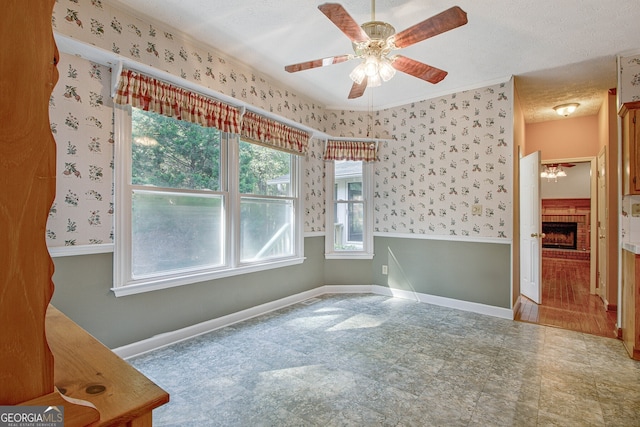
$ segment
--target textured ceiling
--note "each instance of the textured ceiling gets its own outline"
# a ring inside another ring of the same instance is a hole
[[[616,85],[616,54],[640,50],[640,7],[637,0],[492,0],[488,2],[473,0],[447,1],[423,0],[377,0],[375,19],[390,22],[399,32],[456,4],[468,13],[468,24],[398,51],[404,55],[445,70],[449,73],[443,81],[434,85],[401,73],[380,87],[367,89],[364,96],[355,100],[346,99],[352,84],[347,74],[358,64],[354,61],[290,74],[284,71],[284,65],[352,52],[351,42],[316,7],[324,1],[277,0],[110,0],[114,5],[178,29],[182,32],[217,49],[223,55],[248,65],[283,85],[329,108],[359,110],[387,108],[498,82],[514,76],[527,123],[558,118],[551,107],[568,102],[581,103],[576,115],[596,114],[606,91]],[[359,24],[371,20],[371,2],[367,0],[345,0],[339,2]]]

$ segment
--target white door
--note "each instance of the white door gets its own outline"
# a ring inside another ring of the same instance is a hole
[[[607,223],[606,200],[605,152],[603,150],[597,159],[597,222],[598,226],[597,231],[598,238],[597,259],[597,275],[598,293],[603,301],[607,301],[606,296],[607,266],[607,231],[606,227]]]
[[[520,159],[520,277],[520,290],[522,295],[541,305],[542,294],[541,289],[541,241],[542,237],[541,226],[540,174],[541,153],[538,151]]]

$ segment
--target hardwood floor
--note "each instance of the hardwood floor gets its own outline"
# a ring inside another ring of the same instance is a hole
[[[542,258],[542,304],[538,305],[524,297],[521,297],[521,304],[514,320],[545,325],[602,336],[615,338],[616,312],[605,312],[601,298],[589,293],[589,261],[567,260],[551,258]]]

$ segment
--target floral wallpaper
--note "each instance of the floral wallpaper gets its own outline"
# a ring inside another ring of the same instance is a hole
[[[388,119],[382,121],[382,111],[336,111],[330,110],[327,115],[330,122],[328,133],[334,136],[360,138],[374,138],[387,139],[391,138],[391,134],[398,130],[398,128],[405,125],[402,123],[393,123]]]
[[[174,75],[333,136],[380,138],[379,162],[375,165],[374,225],[376,233],[427,235],[480,239],[511,240],[513,147],[512,140],[512,82],[464,92],[386,110],[370,112],[327,110],[312,101],[279,86],[258,73],[219,55],[215,50],[183,37],[177,30],[157,27],[113,7],[103,0],[58,0],[54,8],[53,21],[54,31]],[[323,139],[313,139],[310,145],[303,171],[305,233],[324,232],[324,184]],[[89,156],[85,162],[75,162],[89,167]],[[103,83],[108,88],[109,77]],[[69,140],[77,145],[78,139]]]
[[[48,245],[52,247],[113,243],[112,217],[113,213],[113,106],[108,87],[111,75],[109,68],[66,54],[61,54],[58,68],[60,77],[50,99],[50,124],[57,146],[57,175],[56,198],[51,208],[46,233]]]
[[[262,76],[244,65],[234,63],[233,59],[223,57],[211,48],[184,37],[175,29],[157,27],[112,6],[105,0],[58,0],[54,6],[52,23],[54,31],[95,46],[198,84],[222,94],[235,98],[259,108],[274,113],[324,132],[329,124],[321,106],[299,95],[270,83]]]
[[[637,101],[640,101],[640,54],[635,56],[621,57],[619,59],[619,74],[618,78],[620,91],[619,99],[621,103]]]
[[[381,144],[379,152],[380,161],[375,167],[374,199],[375,207],[374,232],[380,232],[510,239],[512,235],[512,171],[513,167],[512,120],[512,83],[506,83],[415,103],[405,107],[384,111],[380,114],[383,125],[391,127],[392,139]]]
[[[305,162],[305,166],[302,179],[303,179],[304,207],[305,211],[304,220],[304,229],[306,233],[324,232],[325,228],[325,190],[324,186],[325,172],[323,156],[324,150],[324,141],[319,139],[313,138],[309,144]]]

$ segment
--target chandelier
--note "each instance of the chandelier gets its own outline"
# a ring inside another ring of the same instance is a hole
[[[556,182],[558,177],[566,177],[567,175],[563,168],[559,165],[555,164],[548,164],[543,166],[546,168],[540,174],[541,178],[547,178],[547,181],[555,180],[553,181]]]

